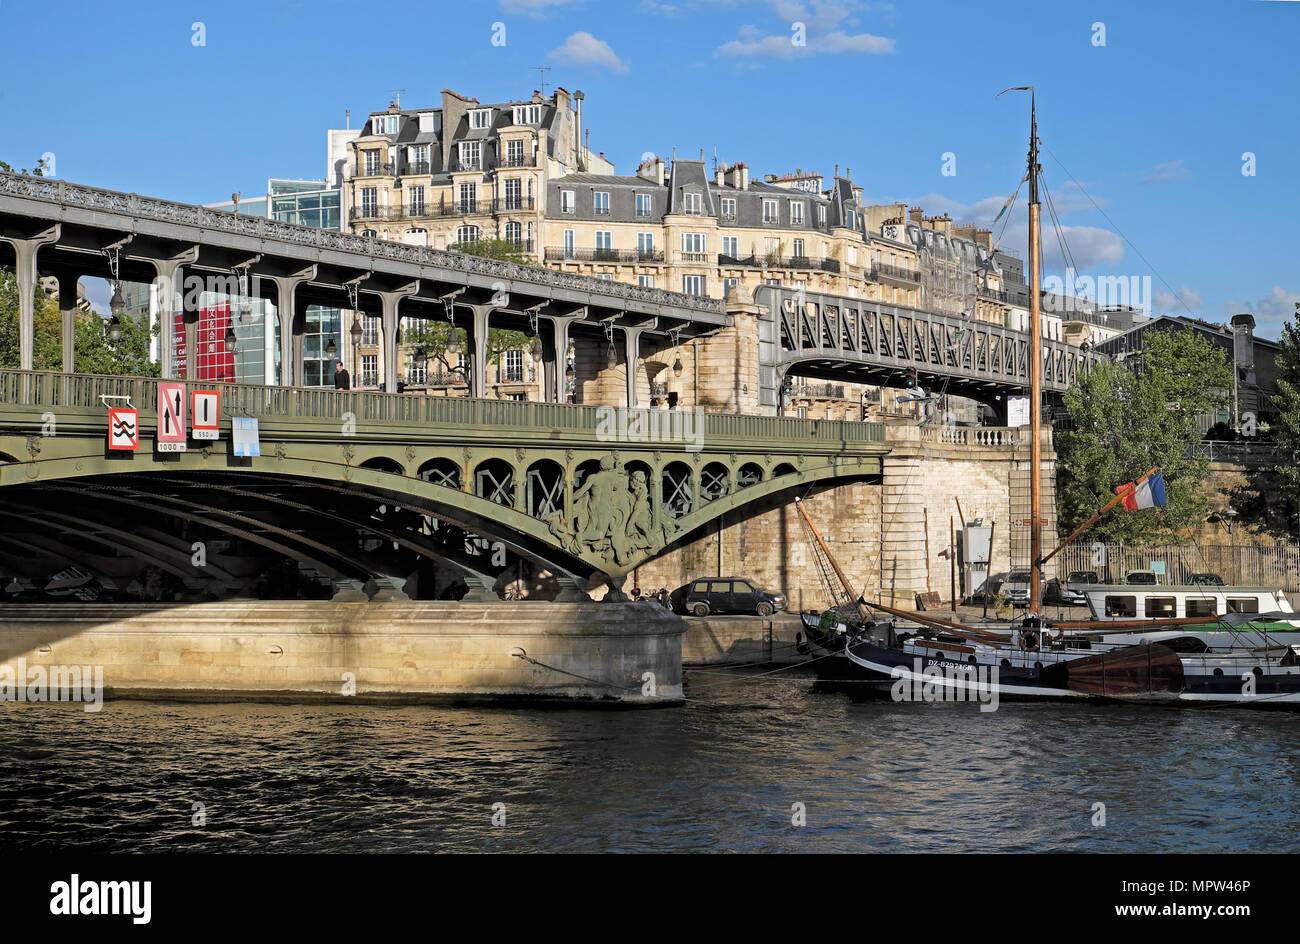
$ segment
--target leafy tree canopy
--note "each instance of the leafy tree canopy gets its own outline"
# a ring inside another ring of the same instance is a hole
[[[1198,415],[1222,408],[1230,398],[1232,376],[1226,352],[1191,327],[1173,331],[1147,331],[1143,337],[1143,350],[1121,363],[1109,362],[1096,367],[1066,393],[1064,400],[1073,428],[1057,433],[1058,468],[1057,491],[1059,519],[1063,527],[1073,530],[1115,496],[1115,488],[1159,467],[1163,472],[1168,506],[1136,513],[1110,512],[1088,534],[1098,540],[1174,541],[1203,522],[1210,509],[1205,494],[1209,461],[1195,448],[1200,439]]]

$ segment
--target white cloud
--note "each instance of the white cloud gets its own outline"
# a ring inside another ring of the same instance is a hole
[[[1225,314],[1233,314],[1241,312],[1249,312],[1255,314],[1262,328],[1267,326],[1278,327],[1290,320],[1296,312],[1296,303],[1300,301],[1300,292],[1288,292],[1280,286],[1274,286],[1270,294],[1254,302],[1230,299],[1225,304]]]
[[[548,56],[562,63],[576,65],[591,65],[607,68],[617,73],[626,73],[629,69],[615,53],[608,43],[595,37],[590,33],[582,31],[571,34],[563,45],[551,51]]]
[[[1098,227],[1078,225],[1061,227],[1076,273],[1086,273],[1104,264],[1120,263],[1124,255],[1124,246],[1121,237],[1109,230]],[[1068,262],[1063,255],[1053,232],[1044,231],[1042,235],[1043,264],[1045,271],[1063,272]],[[1009,226],[1000,244],[1003,248],[1017,249],[1027,259],[1028,232],[1027,223],[1019,223]],[[1124,275],[1137,274],[1107,271],[1106,275]]]
[[[1190,171],[1183,166],[1182,159],[1157,165],[1153,173],[1140,182],[1144,184],[1157,183],[1183,179],[1188,179],[1192,176]]]
[[[772,7],[777,18],[785,23],[784,32],[767,34],[754,25],[741,26],[737,39],[725,43],[717,48],[716,54],[733,58],[769,58],[787,60],[822,54],[843,55],[872,55],[893,53],[897,45],[894,39],[865,32],[850,32],[847,28],[857,24],[858,13],[873,10],[892,12],[892,5],[856,2],[856,0],[774,0]],[[804,41],[798,45],[794,42],[797,35]]]
[[[585,0],[501,0],[501,6],[504,11],[509,13],[526,15],[534,17],[541,17],[551,9],[585,2]]]
[[[1189,307],[1194,313],[1204,308],[1204,300],[1200,292],[1185,285],[1178,287],[1177,294],[1169,291],[1159,290],[1154,293],[1154,307],[1158,313],[1186,314]]]

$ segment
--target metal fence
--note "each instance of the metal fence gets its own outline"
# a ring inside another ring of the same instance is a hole
[[[1065,578],[1073,571],[1092,571],[1108,581],[1121,582],[1127,573],[1140,570],[1153,570],[1152,563],[1164,565],[1165,575],[1157,579],[1166,584],[1185,584],[1196,573],[1215,573],[1227,584],[1267,587],[1300,594],[1300,544],[1263,545],[1257,544],[1213,545],[1156,545],[1123,543],[1080,542],[1069,546],[1052,562],[1057,569],[1047,575]]]

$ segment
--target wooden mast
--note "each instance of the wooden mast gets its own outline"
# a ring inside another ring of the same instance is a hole
[[[1038,616],[1041,606],[1042,561],[1041,454],[1042,341],[1041,337],[1040,210],[1038,187],[1038,144],[1036,130],[1036,106],[1031,86],[1031,135],[1028,159],[1029,193],[1030,334],[1030,380],[1031,552],[1030,614]]]

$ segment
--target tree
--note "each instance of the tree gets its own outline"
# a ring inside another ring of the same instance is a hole
[[[1277,444],[1284,454],[1290,456],[1292,461],[1274,468],[1279,477],[1278,486],[1281,495],[1293,509],[1300,506],[1300,470],[1295,463],[1295,458],[1300,452],[1300,302],[1296,302],[1294,318],[1283,326],[1279,340],[1282,347],[1276,358],[1275,404],[1276,420],[1274,427]]]
[[[1208,479],[1208,460],[1195,448],[1201,439],[1197,416],[1223,407],[1228,401],[1232,378],[1225,351],[1191,328],[1174,331],[1149,331],[1143,336],[1143,350],[1122,362],[1107,362],[1095,368],[1064,394],[1072,428],[1058,433],[1058,511],[1061,524],[1072,531],[1116,495],[1115,488],[1159,467],[1163,472],[1168,504],[1159,510],[1108,514],[1090,533],[1094,538],[1142,541],[1177,540],[1203,522],[1210,509],[1204,489]]]

